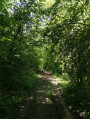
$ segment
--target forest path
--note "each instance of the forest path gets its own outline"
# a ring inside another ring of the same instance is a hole
[[[56,79],[49,74],[51,73],[49,73],[45,71],[43,72],[42,73],[37,81],[37,82],[33,89],[31,95],[30,93],[30,97],[26,98],[25,103],[25,104],[20,107],[20,112],[19,110],[20,115],[19,119],[76,119],[70,112],[66,105],[64,100],[61,95],[62,93],[62,91],[60,87],[57,82],[57,79]]]

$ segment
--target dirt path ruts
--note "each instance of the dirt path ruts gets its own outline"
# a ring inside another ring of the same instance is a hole
[[[44,71],[40,76],[34,88],[34,89],[28,98],[26,98],[26,103],[23,107],[22,105],[22,111],[20,119],[76,119],[70,112],[65,103],[62,97],[61,98],[62,91],[58,85],[57,80],[58,79],[53,78],[48,72]]]

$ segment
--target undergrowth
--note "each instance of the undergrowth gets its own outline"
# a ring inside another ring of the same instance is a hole
[[[72,107],[72,109],[73,109],[80,113],[81,111],[83,115],[83,118],[88,119],[90,119],[90,91],[89,87],[87,88],[88,87],[78,86],[74,84],[74,86],[72,82],[70,82],[70,79],[69,81],[68,77],[60,75],[56,76],[58,75],[54,74],[54,77],[58,79],[59,80],[57,80],[59,84],[63,91],[63,95],[65,98],[68,106]]]
[[[35,83],[38,75],[35,72],[31,71],[20,70],[22,71],[18,72],[17,72],[11,76],[11,75],[7,77],[6,78],[6,74],[5,76],[4,74],[2,79],[4,80],[0,80],[0,85],[1,83],[0,88],[0,119],[16,119],[18,115],[18,112],[20,105],[24,100],[27,95],[28,97],[28,95],[33,87],[33,86]]]

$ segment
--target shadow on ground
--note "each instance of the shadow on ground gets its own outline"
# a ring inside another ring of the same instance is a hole
[[[42,72],[42,73],[39,78],[33,89],[30,94],[30,96],[25,99],[25,103],[22,105],[21,106],[19,112],[19,119],[70,119],[75,119],[68,111],[63,103],[63,99],[61,97],[62,92],[59,86],[58,85],[57,81],[55,80],[58,80],[54,78],[49,74],[51,73],[46,72]],[[64,109],[65,110],[66,108],[66,112],[68,116],[67,117],[67,118],[66,117]]]

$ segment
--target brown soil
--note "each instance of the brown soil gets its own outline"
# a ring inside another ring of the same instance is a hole
[[[25,99],[25,104],[21,106],[19,111],[20,117],[19,119],[76,119],[76,117],[74,117],[72,113],[71,113],[66,105],[64,100],[61,95],[62,95],[62,91],[60,87],[59,85],[58,87],[57,79],[56,79],[50,75],[51,74],[45,71],[40,75],[40,76],[32,91],[32,92],[29,97]]]

